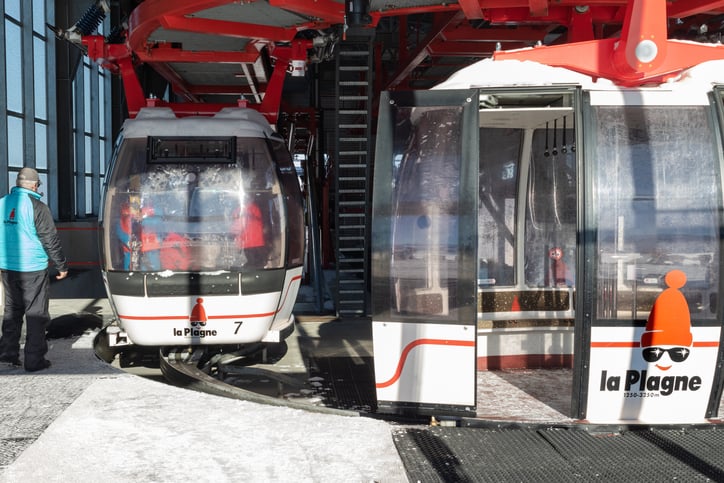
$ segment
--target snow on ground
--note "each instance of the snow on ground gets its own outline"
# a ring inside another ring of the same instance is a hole
[[[2,482],[33,481],[112,481],[116,482],[215,481],[273,482],[278,481],[313,482],[399,482],[407,481],[403,466],[393,443],[390,424],[368,418],[321,414],[218,397],[166,385],[126,374],[96,379],[48,428],[37,441],[25,450],[0,476]]]

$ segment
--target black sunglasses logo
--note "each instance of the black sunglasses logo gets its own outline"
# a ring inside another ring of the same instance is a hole
[[[665,349],[660,347],[647,347],[642,350],[642,355],[645,361],[650,362],[655,362],[662,358],[664,353],[668,353],[670,358],[674,362],[682,362],[687,359],[690,353],[690,349],[683,347],[674,347],[669,349]]]

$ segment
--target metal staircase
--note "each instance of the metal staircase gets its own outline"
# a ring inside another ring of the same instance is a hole
[[[373,44],[371,38],[340,41],[336,58],[335,133],[335,153],[336,159],[334,199],[335,207],[336,311],[339,318],[367,317],[369,308],[369,225],[371,209],[371,162],[373,146],[371,134],[372,110],[372,74]]]

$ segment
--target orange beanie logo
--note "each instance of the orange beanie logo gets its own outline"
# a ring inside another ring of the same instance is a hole
[[[206,311],[203,305],[203,298],[198,298],[195,305],[191,311],[190,320],[191,325],[195,327],[198,326],[205,326],[207,321]]]
[[[641,338],[641,345],[644,359],[648,362],[657,362],[666,351],[673,362],[681,362],[687,358],[693,341],[689,308],[686,299],[679,289],[685,285],[687,279],[685,273],[680,270],[672,270],[666,274],[665,281],[667,288],[657,298],[649,315],[646,326]],[[657,364],[658,369],[667,370],[672,366],[663,366]],[[662,346],[674,346],[670,349],[661,348]]]

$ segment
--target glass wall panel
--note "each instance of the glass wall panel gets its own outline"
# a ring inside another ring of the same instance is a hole
[[[98,133],[101,138],[104,138],[106,135],[106,124],[105,120],[106,110],[106,76],[101,75],[99,79],[98,108],[98,116],[99,120]],[[101,152],[102,156],[105,152],[102,148]],[[105,171],[101,168],[101,174]]]
[[[44,170],[48,168],[47,136],[47,126],[44,124],[35,122],[35,156],[36,168],[39,170]]]
[[[6,77],[7,87],[7,109],[19,113],[23,113],[23,67],[21,51],[21,30],[19,26],[12,22],[5,20]]]
[[[83,94],[84,130],[87,134],[93,131],[91,112],[92,105],[91,102],[91,82],[90,78],[91,74],[91,69],[89,65],[85,64],[83,66]]]
[[[8,185],[13,186],[18,167],[35,166],[43,176],[49,177],[46,186],[53,186],[57,180],[52,173],[57,172],[56,165],[59,153],[48,153],[49,149],[56,150],[56,137],[55,120],[51,112],[56,102],[56,90],[52,84],[55,80],[48,78],[49,72],[55,72],[53,55],[49,55],[48,29],[45,22],[52,22],[53,3],[48,0],[6,0],[0,4],[5,13],[4,22],[5,33],[0,41],[6,73],[4,94],[7,124],[7,131],[0,134],[0,141],[10,170],[6,173]],[[97,194],[103,174],[92,170],[105,169],[106,156],[110,153],[107,137],[110,124],[105,118],[110,100],[106,90],[110,91],[110,80],[103,76],[98,86],[102,93],[89,92],[97,84],[92,76],[98,75],[97,69],[81,65],[82,73],[73,74],[73,87],[78,79],[87,88],[80,92],[72,92],[74,107],[77,101],[83,102],[80,109],[73,109],[71,118],[74,126],[81,125],[92,137],[92,146],[101,146],[102,162],[91,166],[89,173]],[[83,189],[83,179],[76,183],[66,183],[63,187],[63,196],[75,197],[75,205],[80,213],[74,213],[83,216],[86,201],[78,198],[74,191]],[[77,142],[84,142],[80,138],[57,140],[64,148],[71,145],[74,152],[81,152]],[[48,201],[52,212],[56,215],[59,192],[49,192],[51,197]],[[85,159],[75,159],[76,171],[84,171]],[[32,60],[25,54],[28,46],[22,43],[29,39],[32,43]],[[93,125],[93,109],[97,109],[100,116],[100,125]],[[26,143],[33,143],[34,150],[25,149]],[[0,195],[6,192],[5,183],[2,184]],[[24,104],[32,96],[32,105]],[[26,138],[34,133],[35,140]],[[33,90],[30,97],[26,87]],[[90,77],[85,71],[93,70]],[[99,31],[106,29],[107,24]],[[90,190],[88,196],[93,196]]]
[[[84,136],[84,170],[85,174],[92,174],[92,145],[91,147],[92,140],[92,136]]]
[[[33,18],[33,30],[45,38],[47,29],[45,16],[46,16],[45,0],[32,0]]]
[[[85,180],[85,194],[86,192],[85,201],[85,213],[88,214],[92,213],[93,209],[92,202],[92,190],[91,192],[92,186],[92,178],[86,175]]]
[[[47,75],[45,50],[46,42],[36,37],[34,40],[34,56],[33,60],[34,72],[34,91],[35,117],[43,120],[47,120]]]
[[[101,177],[105,177],[106,167],[106,159],[107,141],[102,137],[99,141],[100,163],[99,173]]]
[[[48,184],[48,177],[47,173],[41,172],[39,172],[39,176],[41,183],[41,188],[40,190],[42,195],[41,199],[44,203],[48,204],[48,200],[46,194],[45,194],[48,190],[49,189]],[[14,173],[16,178],[18,173]],[[13,181],[13,186],[15,183],[15,181]]]
[[[7,145],[8,165],[12,167],[24,167],[24,145],[23,120],[13,116],[7,116],[7,137],[8,141]],[[14,180],[12,185],[14,185]]]
[[[686,274],[686,283],[680,290],[686,297],[692,316],[698,318],[714,318],[716,311],[719,265],[719,222],[718,157],[707,107],[616,107],[600,106],[593,109],[595,128],[594,157],[597,161],[594,174],[594,208],[598,224],[597,317],[613,319],[639,319],[647,316],[657,295],[666,287],[664,278],[671,270],[678,269]]]
[[[4,0],[5,10],[5,14],[12,17],[17,20],[21,20],[21,13],[20,0]]]

